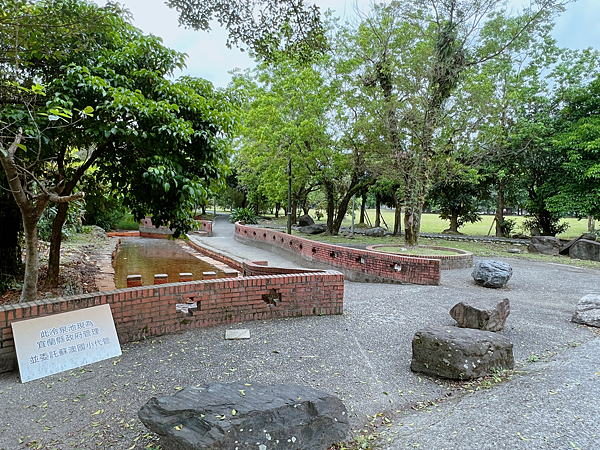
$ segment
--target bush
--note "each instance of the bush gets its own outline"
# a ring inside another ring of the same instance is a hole
[[[247,208],[237,208],[231,211],[230,218],[229,217],[230,222],[234,223],[238,221],[244,221],[248,224],[258,224],[258,216],[251,209]]]
[[[510,237],[513,231],[516,228],[517,222],[515,219],[507,219],[505,218],[499,222],[499,225],[502,232],[502,235],[506,237]]]
[[[82,226],[82,220],[85,213],[85,201],[81,199],[71,202],[70,203],[67,213],[67,217],[62,229],[62,236],[67,239],[74,234],[83,231]],[[41,240],[46,241],[50,240],[52,233],[52,227],[53,221],[56,216],[58,208],[56,204],[53,204],[45,209],[38,223],[38,235]]]
[[[542,235],[553,236],[563,233],[569,228],[569,224],[566,221],[560,222],[560,217],[552,216],[544,218],[547,220],[542,221],[538,216],[534,215],[529,215],[523,222],[523,227],[531,232],[533,229],[537,229]]]

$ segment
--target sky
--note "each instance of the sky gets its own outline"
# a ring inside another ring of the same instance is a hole
[[[217,87],[225,87],[231,79],[229,72],[236,68],[244,69],[254,66],[253,62],[246,54],[235,48],[228,49],[225,44],[228,35],[216,22],[211,31],[207,32],[187,30],[179,26],[177,12],[167,7],[162,0],[120,0],[120,3],[130,10],[133,15],[135,26],[141,29],[147,34],[153,34],[162,38],[166,46],[188,54],[187,67],[182,73],[175,73],[176,77],[183,74],[208,79]],[[574,3],[567,4],[567,11],[557,18],[553,34],[559,46],[574,49],[580,49],[592,47],[600,51],[600,0],[579,0]],[[330,8],[342,19],[353,19],[355,0],[316,0],[316,4],[323,10]],[[509,7],[520,8],[528,0],[509,0]],[[367,8],[372,0],[358,0],[361,10]],[[106,2],[102,0],[95,0],[100,6]]]

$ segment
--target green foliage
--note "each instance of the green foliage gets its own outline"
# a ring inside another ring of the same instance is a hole
[[[512,233],[516,228],[517,222],[515,219],[510,219],[504,218],[504,219],[500,221],[499,226],[502,231],[502,235],[508,237],[510,237]]]
[[[180,23],[197,30],[210,30],[211,21],[216,20],[229,31],[227,46],[242,45],[248,47],[253,55],[271,61],[276,60],[282,53],[310,61],[314,54],[324,52],[326,45],[319,7],[308,3],[291,1],[255,0],[251,6],[232,0],[167,0],[167,5],[176,9],[180,15]]]
[[[63,237],[67,239],[77,233],[83,232],[82,224],[85,213],[85,200],[75,200],[77,201],[70,202],[66,220],[62,230]],[[52,231],[52,223],[57,213],[57,206],[53,204],[45,209],[38,223],[38,235],[41,240],[49,241]]]
[[[552,236],[566,232],[570,225],[565,221],[561,221],[561,216],[551,213],[547,213],[542,217],[535,215],[528,215],[523,222],[523,228],[530,231],[537,230],[541,235]]]
[[[246,224],[257,224],[259,218],[254,212],[254,211],[249,208],[238,208],[231,211],[230,215],[229,220],[232,224],[238,221],[245,221]]]

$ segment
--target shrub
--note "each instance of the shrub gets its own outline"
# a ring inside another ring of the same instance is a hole
[[[230,222],[234,223],[238,221],[244,221],[248,224],[258,224],[258,216],[251,209],[247,208],[237,208],[231,211],[230,218],[229,217]]]
[[[82,220],[85,213],[85,201],[81,199],[71,202],[70,203],[67,213],[67,217],[62,229],[62,236],[67,239],[74,234],[83,231],[82,226]],[[52,227],[53,221],[56,216],[58,208],[56,204],[53,204],[45,209],[38,223],[38,234],[40,239],[44,241],[49,241],[52,233]]]

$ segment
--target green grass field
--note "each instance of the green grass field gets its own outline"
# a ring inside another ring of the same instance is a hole
[[[495,227],[490,231],[494,216],[492,215],[481,215],[481,221],[471,224],[467,224],[458,231],[464,234],[469,235],[480,236],[495,235]],[[441,220],[438,214],[428,213],[422,214],[421,233],[440,233],[449,227],[449,221]],[[563,239],[569,239],[577,237],[583,233],[587,232],[587,221],[570,218],[562,219],[569,223],[569,227],[566,232],[558,236]],[[389,229],[393,229],[394,219],[394,210],[382,210],[383,226],[387,225]],[[515,219],[517,222],[517,229],[513,232],[521,232],[527,234],[520,226],[525,218],[522,216],[505,216],[509,219]],[[269,222],[274,225],[285,226],[286,222],[285,216],[278,219],[271,219]],[[368,209],[367,214],[373,224],[375,215],[375,209]],[[343,222],[343,226],[351,226],[351,216],[348,214]],[[358,211],[355,218],[355,223],[358,223]],[[325,223],[325,219],[322,220],[317,223]],[[309,214],[314,217],[314,210]]]

